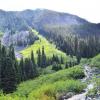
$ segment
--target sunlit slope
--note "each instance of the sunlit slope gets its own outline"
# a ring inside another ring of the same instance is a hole
[[[36,58],[37,54],[37,50],[39,49],[42,50],[43,45],[44,46],[45,52],[47,57],[52,57],[53,55],[53,54],[58,56],[61,57],[61,56],[65,58],[67,58],[66,54],[61,51],[57,49],[55,45],[50,43],[46,38],[40,35],[39,35],[37,31],[33,30],[34,33],[38,35],[39,39],[40,40],[34,41],[36,42],[32,45],[28,47],[20,52],[24,57],[30,57],[30,54],[33,49],[33,51]]]

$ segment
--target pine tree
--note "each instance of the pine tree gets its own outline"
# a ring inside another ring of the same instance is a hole
[[[42,54],[41,61],[42,59],[41,63],[41,67],[46,67],[46,55],[44,51],[44,45],[42,48]]]
[[[14,61],[16,60],[14,49],[13,45],[12,44],[9,48],[9,54],[10,58]]]
[[[37,52],[37,63],[38,67],[41,67],[41,53],[40,48]]]
[[[20,61],[19,68],[19,70],[21,81],[25,81],[26,76],[25,69],[25,63],[23,59],[23,56]]]
[[[7,58],[3,58],[3,61],[1,67],[2,65],[1,70],[1,85],[3,92],[8,93],[10,93],[14,91],[15,89],[16,91],[16,85],[17,83],[16,78],[16,74],[14,66],[12,59],[9,58],[11,57],[5,57]]]
[[[37,76],[38,76],[38,71],[36,67],[37,66],[34,66],[32,61],[31,60],[31,59],[26,58],[25,60],[24,69],[25,73],[25,77],[24,80],[26,80],[34,78]]]
[[[69,66],[68,62],[66,62],[65,67],[66,68],[70,67]]]
[[[2,52],[1,41],[0,42],[0,88],[1,86],[1,66],[2,62],[1,58],[2,56]]]
[[[54,62],[52,66],[52,70],[53,70],[57,71],[62,69],[61,65],[57,64],[59,63]]]
[[[60,63],[63,64],[64,64],[63,57],[61,55],[61,59]]]
[[[81,57],[79,53],[76,55],[77,60],[77,64],[79,64],[81,59]]]
[[[36,66],[34,55],[33,51],[31,51],[31,60],[33,64],[33,66]]]
[[[33,62],[29,59],[26,58],[25,61],[25,68],[26,80],[30,79],[34,77],[34,74],[33,69],[34,71],[33,66]]]
[[[21,81],[21,66],[20,68],[19,64],[17,60],[15,60],[15,65],[14,63],[16,74],[17,83],[20,83]]]

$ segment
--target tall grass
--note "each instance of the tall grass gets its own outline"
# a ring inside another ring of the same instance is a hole
[[[100,54],[91,59],[91,64],[90,62],[91,67],[95,67],[100,68]]]
[[[71,68],[70,68],[56,72],[52,74],[48,74],[40,76],[37,78],[33,80],[28,80],[30,81],[23,82],[18,86],[17,91],[14,92],[14,93],[7,95],[2,95],[0,96],[0,100],[55,100],[61,95],[59,94],[71,92],[78,93],[82,92],[85,87],[85,84],[81,83],[78,79],[82,78],[83,76],[84,78],[84,73],[81,67],[80,66],[76,66]],[[10,99],[7,99],[8,98]]]

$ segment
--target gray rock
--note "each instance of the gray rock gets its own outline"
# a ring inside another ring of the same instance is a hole
[[[73,96],[74,95],[76,94],[72,92],[69,92],[65,94],[59,96],[58,100],[64,100],[69,98]]]

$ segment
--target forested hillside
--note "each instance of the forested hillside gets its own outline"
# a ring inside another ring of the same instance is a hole
[[[0,67],[0,100],[66,100],[74,100],[73,98],[77,97],[77,98],[85,100],[89,100],[94,98],[98,100],[100,99],[100,24],[91,23],[75,15],[53,11],[45,9],[37,9],[35,10],[13,11],[6,11],[0,10]]]
[[[77,16],[66,13],[61,13],[44,9],[43,10],[39,9],[35,10],[28,10],[17,12],[12,12],[0,11],[0,30],[5,34],[3,39],[3,43],[4,43],[7,45],[12,44],[10,43],[17,44],[20,46],[25,45],[25,47],[30,44],[34,43],[34,37],[32,33],[30,35],[30,31],[32,27],[33,28],[36,29],[39,33],[46,37],[50,42],[54,42],[59,49],[68,54],[77,56],[78,58],[81,57],[92,57],[99,53],[100,51],[100,25],[98,24],[91,23]],[[14,34],[12,35],[8,36],[10,35],[8,34]],[[24,36],[21,37],[19,36],[22,35]],[[18,38],[17,40],[14,38]],[[18,35],[19,32],[20,35]],[[92,40],[92,45],[91,43]],[[26,34],[24,35],[22,34]],[[16,41],[13,41],[14,40]]]

